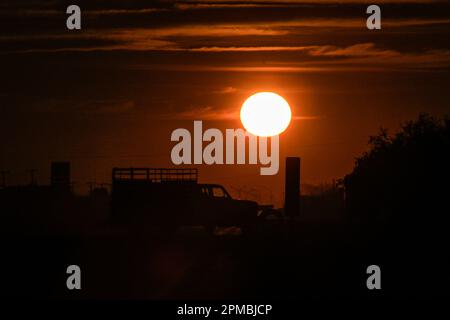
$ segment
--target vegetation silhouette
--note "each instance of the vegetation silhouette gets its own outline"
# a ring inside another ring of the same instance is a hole
[[[442,119],[437,119],[427,114],[421,114],[416,121],[410,121],[401,126],[401,130],[394,135],[389,135],[387,130],[382,128],[378,135],[370,137],[369,141],[370,149],[361,156],[356,159],[353,171],[344,178],[347,208],[352,217],[356,217],[373,222],[378,221],[425,223],[432,220],[434,225],[439,221],[448,221],[446,212],[438,209],[448,208],[448,183],[450,175],[450,120],[447,116]]]
[[[431,295],[439,293],[448,280],[439,270],[448,268],[448,235],[450,204],[448,195],[450,176],[450,119],[446,116],[439,119],[423,112],[416,120],[404,123],[396,134],[389,135],[387,129],[381,129],[379,134],[369,138],[369,150],[356,159],[353,171],[344,178],[346,212],[356,235],[354,240],[365,244],[367,252],[382,252],[383,261],[388,261],[391,270],[396,269],[404,279],[395,279],[396,286],[403,292],[426,292]],[[427,275],[418,277],[418,273]]]

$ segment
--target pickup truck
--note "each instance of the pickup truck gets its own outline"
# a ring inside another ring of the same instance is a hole
[[[258,204],[253,201],[233,199],[222,185],[216,184],[201,184],[197,182],[198,173],[197,169],[133,168],[114,168],[112,177],[111,209],[112,219],[117,222],[171,227],[201,225],[210,230],[216,227],[237,226],[245,229],[255,223],[258,218]]]

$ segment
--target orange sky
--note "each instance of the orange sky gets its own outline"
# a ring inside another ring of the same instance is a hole
[[[248,96],[259,91],[276,91],[290,103],[295,119],[280,139],[281,156],[302,156],[302,182],[310,184],[326,183],[351,171],[354,159],[366,149],[369,135],[376,133],[381,125],[394,131],[402,121],[415,118],[421,111],[441,115],[450,111],[449,75],[450,57],[450,1],[379,1],[382,9],[382,31],[369,31],[365,27],[367,1],[167,1],[78,1],[83,13],[82,31],[70,32],[65,29],[65,1],[36,0],[27,4],[8,0],[0,5],[0,33],[2,77],[0,91],[2,102],[0,122],[1,143],[0,170],[11,170],[11,182],[27,182],[27,169],[38,169],[38,182],[47,183],[50,160],[71,160],[73,167],[73,178],[84,190],[88,181],[109,182],[112,166],[170,166],[171,132],[178,127],[192,128],[192,120],[204,120],[204,127],[233,128],[241,126],[237,117],[241,105]],[[259,166],[200,167],[203,182],[224,183],[234,196],[240,192],[243,197],[259,197],[265,201],[272,199],[281,204],[284,173],[282,160],[281,172],[275,177],[259,177]]]

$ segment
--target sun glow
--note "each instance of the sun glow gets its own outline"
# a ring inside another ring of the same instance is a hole
[[[291,110],[289,105],[285,99],[279,95],[271,92],[260,92],[249,97],[243,104],[241,108],[240,115],[241,121],[245,129],[249,132],[254,135],[265,137],[278,135],[284,131],[288,126],[291,120]]]

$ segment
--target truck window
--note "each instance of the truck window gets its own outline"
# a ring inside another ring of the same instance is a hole
[[[201,190],[202,195],[205,196],[209,196],[208,188],[206,187],[202,187]]]
[[[213,187],[211,188],[212,194],[212,196],[216,198],[225,198],[229,197],[227,195],[222,188],[218,187]]]

